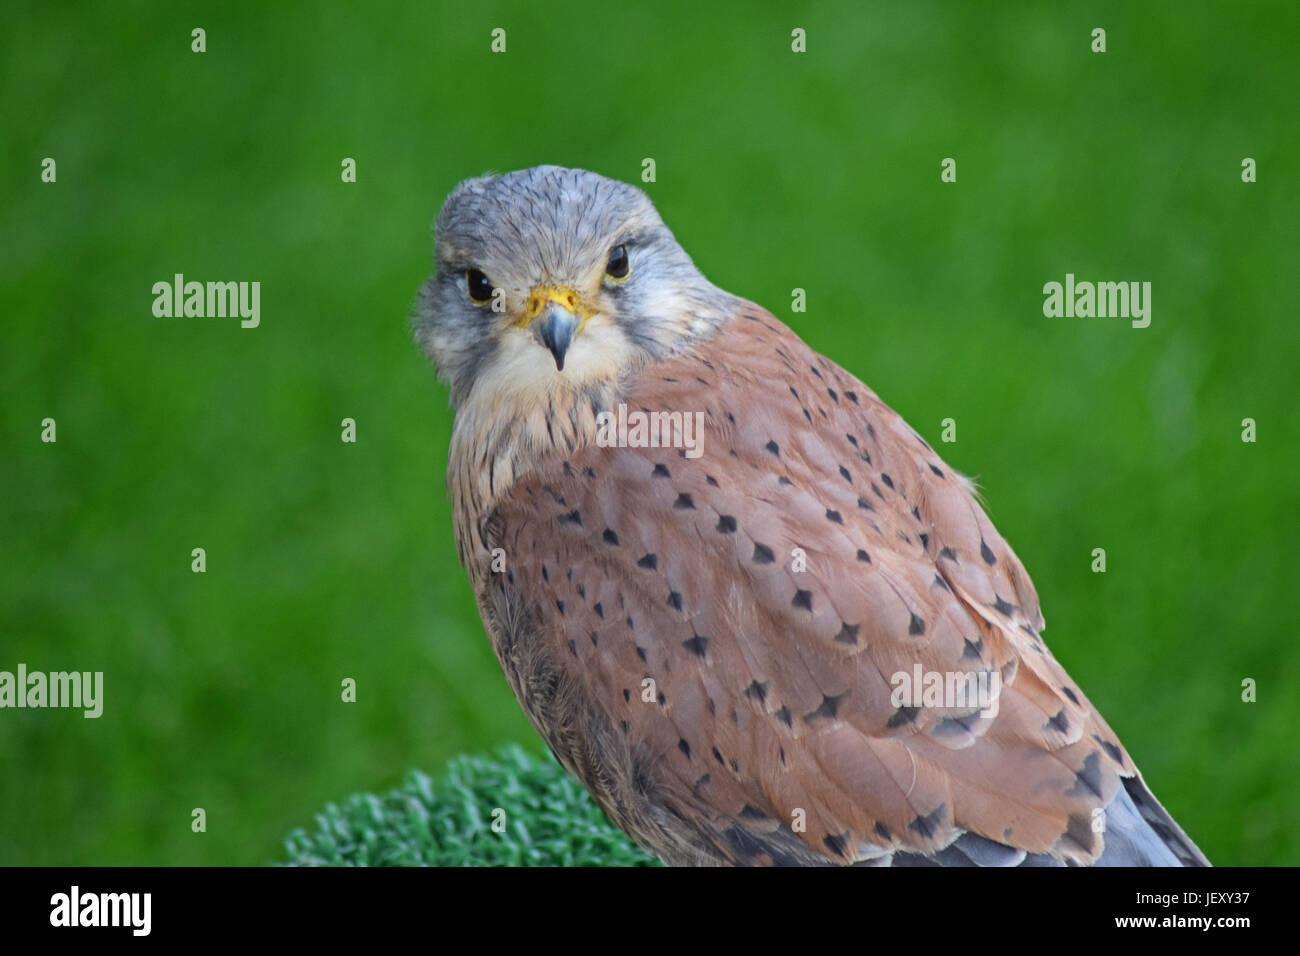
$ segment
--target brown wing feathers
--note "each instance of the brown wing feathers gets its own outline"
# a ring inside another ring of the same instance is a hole
[[[653,367],[629,385],[628,408],[705,413],[706,430],[699,459],[665,448],[582,448],[567,462],[555,461],[519,481],[495,510],[491,535],[511,556],[511,578],[488,585],[526,606],[533,632],[569,687],[649,779],[640,782],[670,822],[679,819],[721,858],[744,862],[847,862],[896,850],[935,852],[965,831],[1028,850],[1090,862],[1102,847],[1090,821],[1133,769],[1110,731],[1043,645],[1037,597],[1025,571],[957,475],[863,384],[808,348],[771,315],[752,306],[694,351]],[[995,717],[981,716],[978,707],[894,706],[890,676],[919,666],[926,672],[995,672],[1002,681]]]

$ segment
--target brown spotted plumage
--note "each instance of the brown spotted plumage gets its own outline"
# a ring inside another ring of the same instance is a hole
[[[810,348],[769,312],[710,287],[697,272],[655,271],[654,254],[662,225],[640,192],[584,172],[542,168],[485,180],[468,208],[453,195],[439,222],[439,274],[426,290],[422,336],[459,406],[449,474],[460,550],[503,672],[537,731],[619,827],[670,864],[1204,864],[1204,858],[1150,794],[1120,741],[1045,647],[1038,598],[1023,566],[987,518],[965,480],[862,382]],[[457,236],[492,227],[484,196],[513,211],[499,227],[537,267],[504,286],[507,314],[485,333],[509,344],[484,350],[471,370],[453,357],[438,282],[468,267],[462,248],[507,273],[500,251]],[[697,456],[682,447],[604,447],[596,441],[599,417],[621,404],[631,411],[703,415]],[[560,352],[519,318],[530,293],[560,281],[591,316]],[[994,701],[896,703],[897,674],[915,674],[981,675]],[[633,280],[646,273],[640,300],[629,300],[601,269],[607,254],[629,240]],[[514,350],[547,372],[517,389],[487,370]],[[604,187],[617,199],[605,223],[596,210]],[[584,187],[595,191],[581,209],[566,206]],[[543,241],[567,229],[576,235],[566,247]],[[654,338],[637,321],[669,329]],[[687,285],[681,294],[663,292],[669,281]]]

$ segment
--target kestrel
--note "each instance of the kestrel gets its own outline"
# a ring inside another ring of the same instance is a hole
[[[448,386],[456,413],[447,471],[458,549],[503,673],[534,727],[615,824],[666,863],[705,865],[1208,865],[1206,858],[1156,800],[1117,737],[1044,645],[1039,601],[1026,570],[983,512],[971,485],[859,379],[811,349],[771,313],[708,282],[639,189],[586,171],[544,166],[462,182],[436,218],[435,273],[421,289],[416,336]]]

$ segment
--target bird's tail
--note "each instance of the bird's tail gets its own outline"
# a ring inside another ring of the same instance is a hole
[[[1105,848],[1095,866],[1211,866],[1210,862],[1154,796],[1139,775],[1121,779],[1122,786],[1106,810]]]

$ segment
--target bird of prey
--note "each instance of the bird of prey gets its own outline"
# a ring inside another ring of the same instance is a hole
[[[769,311],[716,287],[700,273],[641,189],[582,170],[542,166],[463,181],[448,197],[436,221],[435,273],[420,290],[415,334],[449,390],[456,411],[447,476],[458,549],[497,658],[526,715],[560,762],[632,839],[670,865],[1206,865],[1208,861],[1154,797],[1115,734],[1045,646],[1038,597],[1025,569],[982,510],[971,485],[854,375],[814,351]]]

